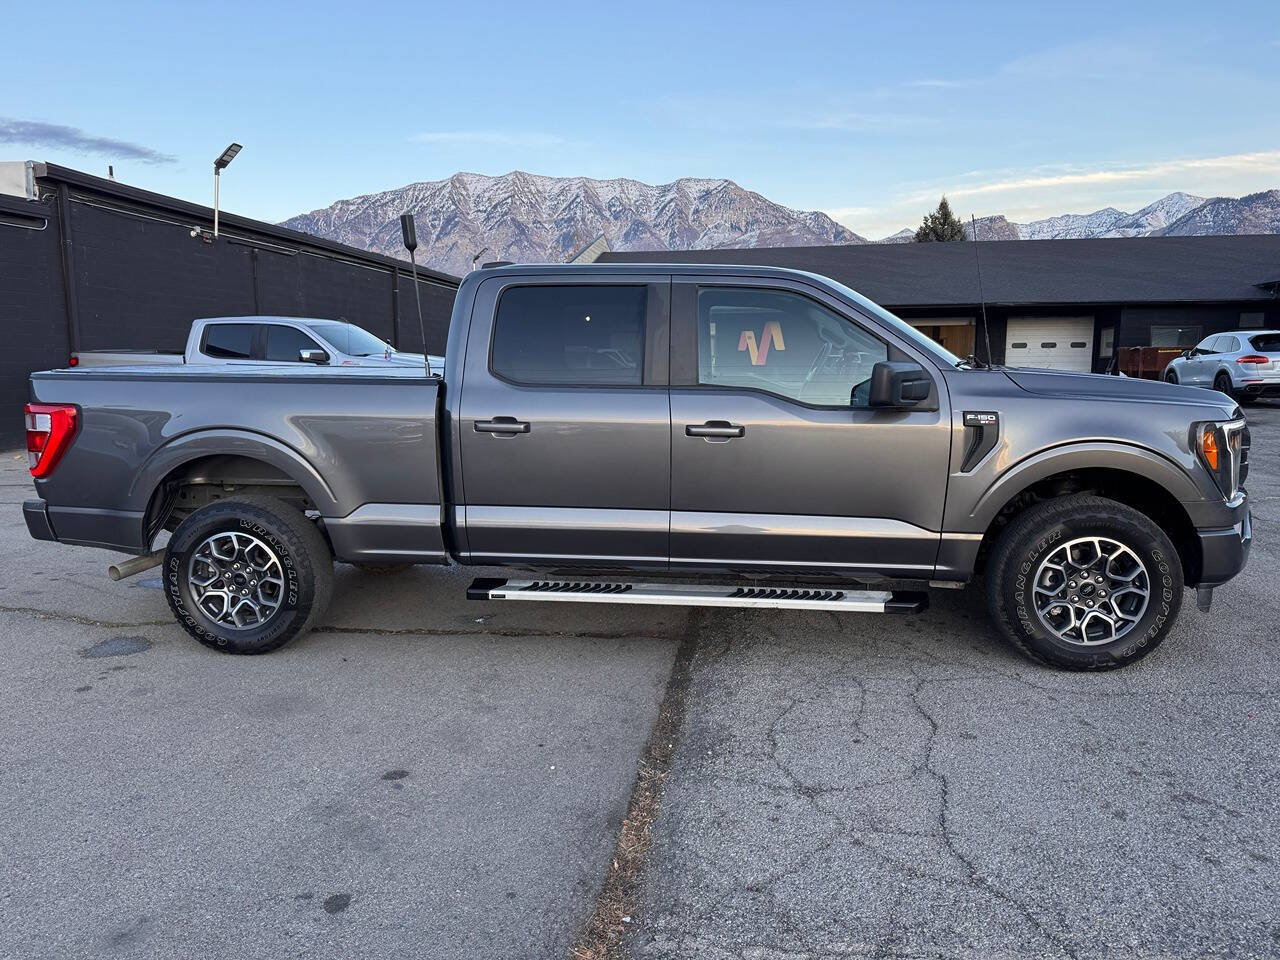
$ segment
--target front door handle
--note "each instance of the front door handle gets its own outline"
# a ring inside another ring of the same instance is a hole
[[[519,421],[512,417],[496,417],[490,420],[474,420],[474,431],[479,432],[485,432],[498,435],[512,435],[530,432],[530,423]]]
[[[685,427],[686,435],[692,437],[701,437],[714,440],[725,440],[744,437],[746,427],[721,420],[712,420],[700,425],[690,424]]]

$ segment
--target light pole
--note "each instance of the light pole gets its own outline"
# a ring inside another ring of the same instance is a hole
[[[240,144],[232,142],[214,162],[214,205],[213,234],[216,239],[218,235],[219,227],[219,190],[220,174],[238,154],[242,148]]]

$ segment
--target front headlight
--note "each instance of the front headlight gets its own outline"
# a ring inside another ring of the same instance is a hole
[[[1231,501],[1236,498],[1247,475],[1248,461],[1249,434],[1245,421],[1241,419],[1224,422],[1205,422],[1194,424],[1192,428],[1191,444],[1202,462],[1212,475],[1225,500]]]

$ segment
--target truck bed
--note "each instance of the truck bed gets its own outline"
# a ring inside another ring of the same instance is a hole
[[[175,476],[230,475],[233,487],[296,486],[322,520],[339,560],[379,562],[444,562],[437,411],[441,381],[416,368],[386,369],[355,376],[331,373],[323,368],[173,367],[144,365],[41,372],[31,376],[33,400],[40,403],[72,403],[78,406],[78,432],[55,471],[35,485],[48,506],[48,521],[59,540],[140,553],[150,549],[167,484]]]

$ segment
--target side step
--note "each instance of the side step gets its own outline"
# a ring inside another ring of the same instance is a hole
[[[872,613],[913,614],[922,612],[928,605],[927,593],[843,589],[824,586],[802,587],[752,587],[687,583],[653,583],[613,581],[525,580],[477,578],[468,589],[467,598],[473,600],[514,600],[757,608],[770,609],[814,609]]]

